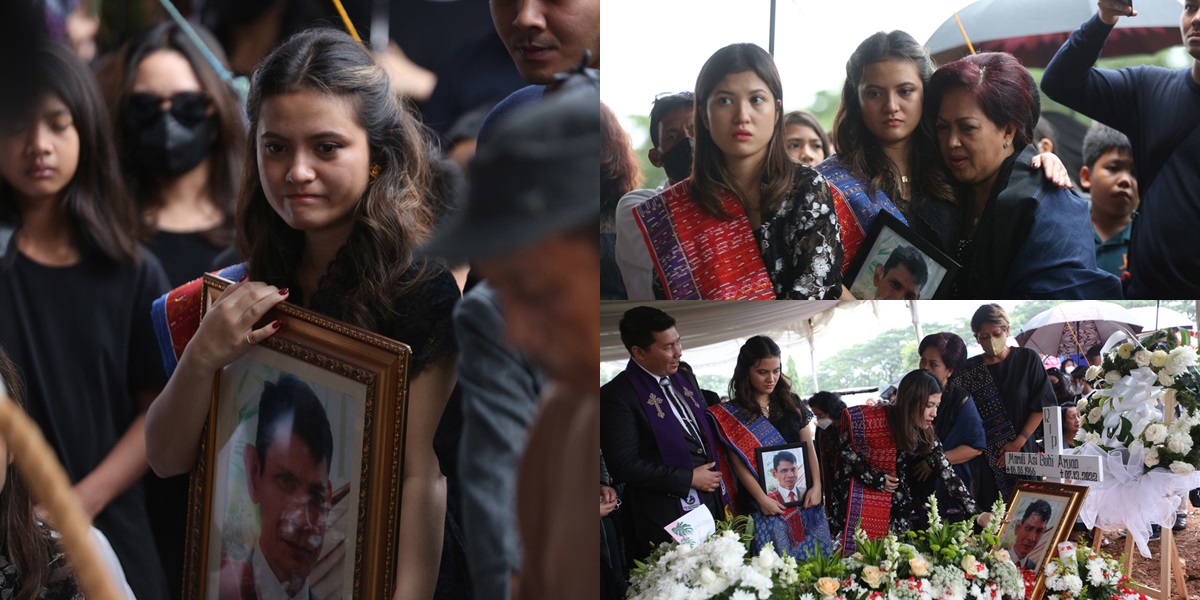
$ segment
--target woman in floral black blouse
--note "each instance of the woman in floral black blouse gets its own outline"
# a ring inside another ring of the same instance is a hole
[[[700,70],[695,89],[695,145],[692,176],[632,209],[668,299],[837,299],[841,294],[842,245],[830,188],[823,177],[809,167],[791,162],[784,141],[782,87],[778,71],[768,52],[753,44],[733,44],[716,51]]]
[[[834,478],[836,497],[842,500],[826,508],[834,511],[838,523],[846,523],[846,503],[852,478],[862,485],[892,494],[889,528],[898,534],[911,530],[919,530],[928,527],[924,498],[915,497],[912,492],[915,481],[914,467],[924,462],[944,484],[953,499],[959,503],[967,514],[976,514],[975,501],[952,468],[932,427],[941,401],[942,386],[936,377],[926,370],[909,372],[900,382],[894,405],[883,406],[891,436],[895,443],[897,462],[894,476],[874,467],[857,451],[851,441],[851,428],[843,424],[840,440],[838,462]]]

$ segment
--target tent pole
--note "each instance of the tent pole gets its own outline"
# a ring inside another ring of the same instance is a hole
[[[810,351],[810,365],[814,388],[814,393],[820,391],[820,388],[817,373],[817,362],[815,354],[815,336],[812,331],[812,319],[807,319],[807,332]]]
[[[922,326],[917,305],[917,301],[913,300],[910,303],[911,314],[917,342],[919,344],[924,337],[922,331]]]

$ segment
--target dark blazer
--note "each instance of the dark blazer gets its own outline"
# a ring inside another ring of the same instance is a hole
[[[632,560],[641,560],[650,554],[653,545],[674,541],[663,528],[683,515],[680,500],[687,497],[691,486],[692,470],[668,466],[663,463],[649,420],[641,406],[627,374],[623,371],[601,388],[601,447],[606,464],[614,482],[626,484],[622,506],[631,522],[631,536],[626,546]],[[716,520],[722,517],[723,513],[718,495],[714,493],[700,493],[701,500],[712,512]],[[711,445],[706,440],[707,452],[703,454],[692,452],[693,467],[714,462]],[[692,375],[682,372],[696,390],[700,389]],[[700,414],[696,418],[703,419],[706,415]]]

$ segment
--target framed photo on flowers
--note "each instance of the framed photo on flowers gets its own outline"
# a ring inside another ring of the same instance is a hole
[[[290,596],[363,600],[392,597],[400,509],[399,480],[403,454],[410,350],[408,346],[284,302],[269,312],[262,321],[282,320],[285,327],[215,374],[208,419],[202,437],[198,463],[191,474],[183,597],[198,600],[254,597],[260,588],[281,589]],[[231,282],[205,274],[201,307],[205,312]]]
[[[996,548],[1007,550],[1013,562],[1021,569],[1035,571],[1036,581],[1031,598],[1037,600],[1045,593],[1045,582],[1044,565],[1053,555],[1058,544],[1068,538],[1088,490],[1087,486],[1083,486],[1035,481],[1020,481],[1006,510],[1006,519],[999,533]]]
[[[812,481],[811,466],[807,463],[809,442],[801,442],[756,448],[756,464],[759,481],[767,495],[789,507],[803,505],[804,497]]]
[[[846,280],[852,295],[861,300],[884,299],[927,299],[943,297],[949,295],[950,285],[960,265],[888,212],[882,211],[876,216],[872,227],[847,273]]]

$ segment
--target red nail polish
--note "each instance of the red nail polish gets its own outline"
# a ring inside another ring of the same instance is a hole
[[[286,287],[280,290],[279,289],[279,294],[282,295],[287,295],[289,292],[289,288],[286,288]]]
[[[271,326],[275,329],[279,329],[283,326],[283,322],[280,320],[276,320],[271,323]]]

